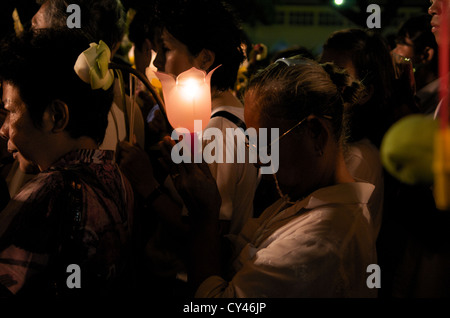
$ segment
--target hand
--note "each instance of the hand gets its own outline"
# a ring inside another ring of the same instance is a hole
[[[156,109],[153,113],[153,117],[151,121],[147,123],[150,132],[154,135],[157,136],[164,136],[171,135],[169,134],[165,119],[160,109]]]
[[[171,158],[171,151],[175,143],[170,137],[166,136],[160,144],[164,160],[168,167],[174,184],[190,213],[192,218],[206,222],[217,222],[221,203],[221,199],[215,179],[212,176],[208,166],[205,162],[199,163],[186,163],[174,164]]]
[[[132,185],[136,192],[145,198],[158,186],[158,182],[154,178],[153,170],[150,159],[145,151],[137,144],[135,136],[133,136],[133,144],[123,141],[118,144],[116,154],[116,160],[118,163],[120,168]]]
[[[157,104],[157,102],[151,93],[144,87],[141,86],[143,86],[142,82],[139,82],[139,86],[135,92],[137,97],[138,102],[141,107],[144,117],[145,118],[146,118],[151,109]]]

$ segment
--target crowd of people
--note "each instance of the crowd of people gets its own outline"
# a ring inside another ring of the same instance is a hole
[[[383,137],[394,123],[414,113],[435,117],[440,100],[438,62],[440,23],[445,0],[433,0],[427,14],[409,19],[399,29],[395,48],[377,31],[359,28],[341,29],[329,35],[317,57],[300,45],[268,56],[266,45],[250,43],[232,6],[222,1],[198,0],[174,0],[152,1],[145,4],[116,0],[72,0],[82,8],[81,28],[67,28],[68,14],[65,0],[41,0],[32,8],[17,8],[22,26],[3,33],[0,45],[0,77],[2,92],[0,227],[0,296],[137,295],[152,298],[311,298],[449,297],[450,237],[445,233],[450,216],[436,208],[431,185],[406,185],[384,169],[379,155]],[[159,88],[126,80],[132,73],[150,74],[149,68],[175,76],[194,67],[207,73],[214,70],[211,80],[211,118],[206,128],[223,132],[224,140],[201,140],[202,149],[213,143],[224,143],[223,162],[173,163],[171,153],[176,144],[165,110],[164,97]],[[267,151],[278,151],[279,169],[271,174],[261,174],[265,162],[228,162],[227,152],[237,155],[237,144],[247,144],[245,157],[249,159],[253,146],[244,133],[234,135],[238,143],[226,143],[227,129],[279,130],[280,136],[268,145]],[[368,266],[377,263],[381,268],[381,290],[368,285]],[[68,284],[68,266],[76,264],[80,268],[81,289]]]

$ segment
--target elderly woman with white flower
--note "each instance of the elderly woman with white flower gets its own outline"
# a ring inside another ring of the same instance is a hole
[[[72,33],[68,37],[64,32],[47,30],[2,42],[0,49],[0,78],[2,82],[4,108],[7,112],[7,117],[0,131],[2,136],[8,140],[8,150],[15,156],[35,164],[41,172],[23,187],[0,214],[0,294],[30,295],[99,294],[121,291],[127,292],[130,257],[130,247],[132,228],[133,193],[131,187],[114,162],[114,151],[99,150],[108,122],[107,118],[113,97],[112,85],[113,75],[108,68],[109,48],[104,44],[90,44],[83,36]],[[106,61],[101,62],[101,56],[106,56]]]

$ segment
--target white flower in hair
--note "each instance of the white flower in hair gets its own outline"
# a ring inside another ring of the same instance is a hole
[[[110,88],[114,81],[114,74],[113,70],[109,69],[109,64],[111,56],[111,52],[107,44],[101,40],[100,40],[99,44],[91,43],[89,48],[80,54],[75,64],[74,69],[77,74],[85,83],[90,84],[93,90],[101,88],[105,90]]]

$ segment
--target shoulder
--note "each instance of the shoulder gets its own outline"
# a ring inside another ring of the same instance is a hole
[[[379,156],[379,151],[377,147],[371,143],[371,141],[366,138],[362,139],[362,140],[348,144],[347,153],[346,157],[350,159],[353,158],[357,158],[361,161],[363,160],[372,162],[381,163]]]
[[[364,180],[370,182],[377,185],[379,181],[382,174],[382,167],[379,150],[367,139],[362,140],[354,143],[349,144],[346,154],[345,159],[347,167],[353,177]]]
[[[369,227],[365,214],[369,200],[373,193],[375,186],[371,184],[363,182],[354,182],[350,183],[339,184],[321,189],[314,192],[307,200],[308,218],[305,222],[309,234],[325,238],[334,244],[338,242],[345,237],[349,237],[360,234],[359,232]]]
[[[48,172],[42,172],[37,175],[32,179],[26,183],[23,187],[16,195],[13,199],[24,202],[30,202],[43,197],[50,196],[56,196],[60,193],[64,186],[64,181],[63,174],[59,171],[52,171]]]
[[[10,200],[8,204],[0,214],[0,236],[3,242],[14,237],[20,241],[24,240],[29,244],[35,246],[33,240],[37,242],[41,239],[45,239],[52,231],[53,225],[56,221],[54,212],[58,212],[58,201],[64,188],[62,173],[55,171],[47,173],[40,173],[34,178],[24,185],[22,189]]]
[[[274,233],[277,237],[267,247],[258,251],[258,260],[263,263],[269,259],[274,266],[298,268],[311,265],[319,266],[324,270],[325,263],[328,269],[322,273],[336,269],[338,264],[346,257],[355,257],[355,261],[363,257],[364,253],[360,254],[364,250],[368,253],[374,249],[373,238],[366,233],[371,233],[369,225],[361,210],[357,207],[327,206],[314,209],[296,218],[281,230]]]
[[[216,115],[220,112],[226,112],[236,117],[243,122],[244,122],[244,108],[240,107],[228,106],[222,106],[215,108],[211,115],[211,119],[208,124],[206,128],[211,128],[213,127],[221,129],[228,128],[236,128],[236,124],[231,121],[223,116],[218,116]]]

